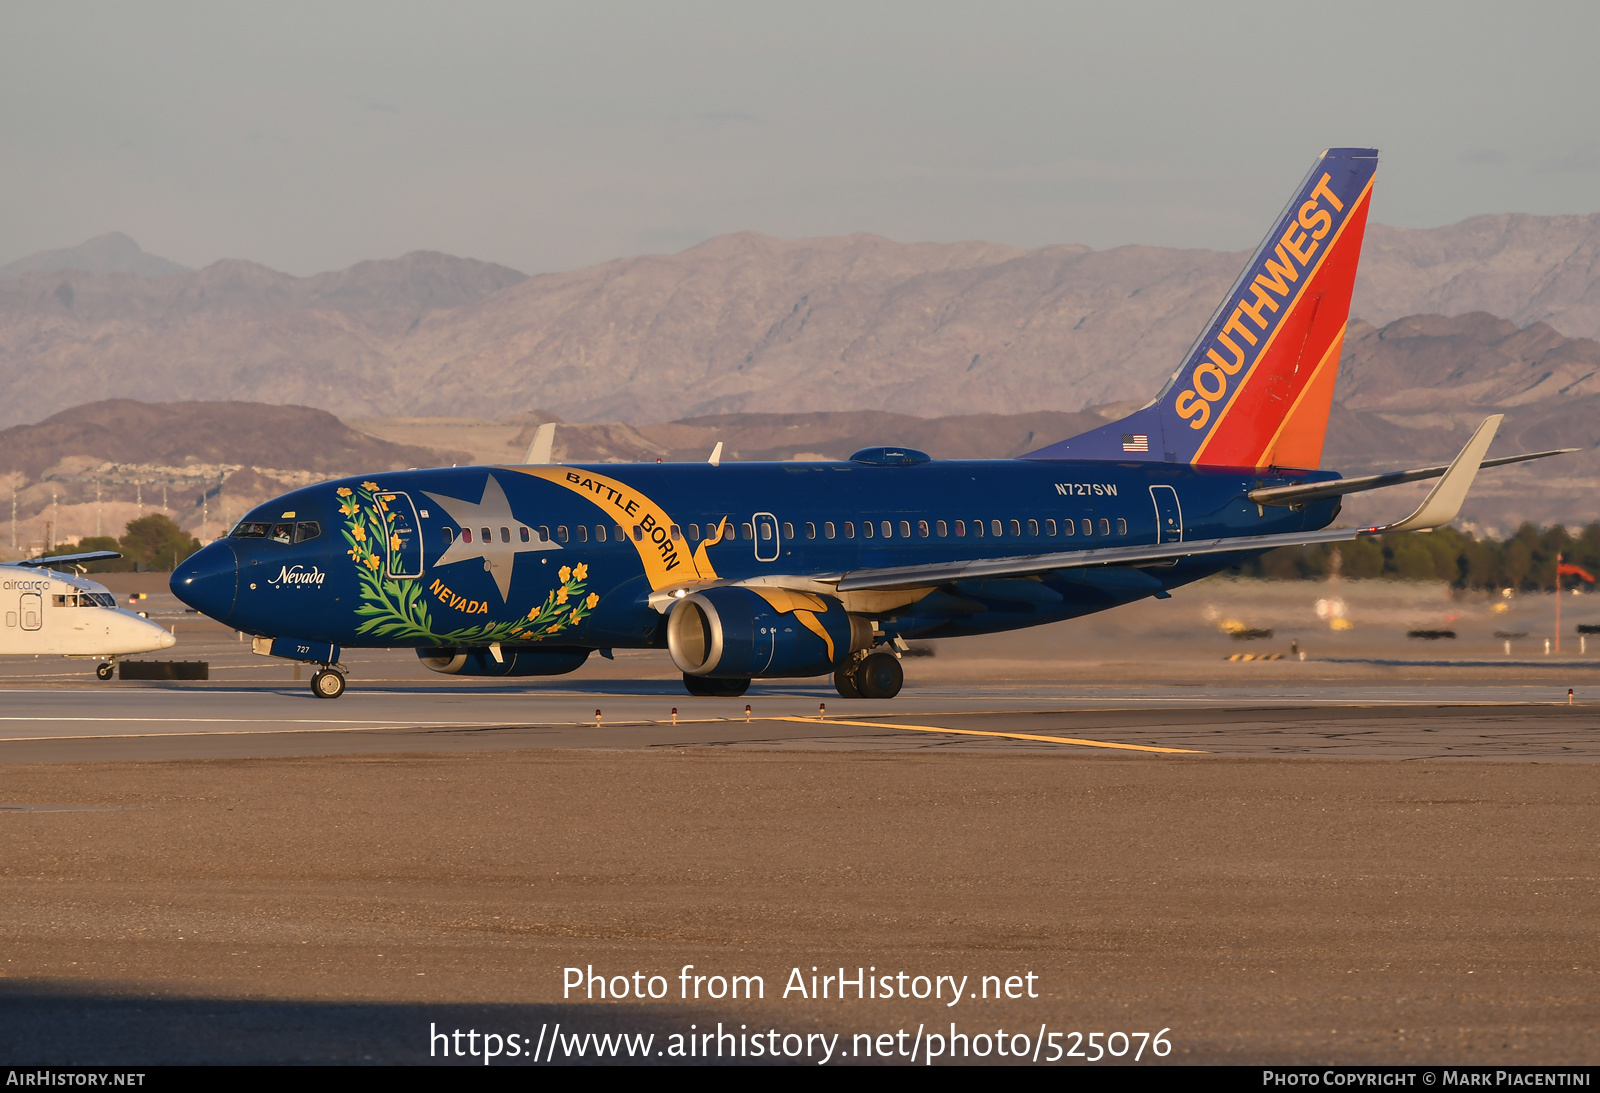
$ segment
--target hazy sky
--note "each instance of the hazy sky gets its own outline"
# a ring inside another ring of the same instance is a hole
[[[1340,144],[1382,149],[1373,217],[1390,225],[1433,226],[1488,212],[1600,212],[1600,6],[1593,3],[1164,4],[968,3],[460,3],[47,4],[0,1],[0,262],[119,229],[149,250],[192,266],[240,256],[300,275],[423,248],[497,261],[530,272],[564,269],[648,251],[676,251],[719,233],[746,229],[787,237],[873,232],[901,241],[984,239],[1025,247],[1064,242],[1245,248],[1255,242],[1318,150]]]

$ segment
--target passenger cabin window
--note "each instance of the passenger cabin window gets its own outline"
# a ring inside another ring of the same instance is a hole
[[[680,526],[672,523],[669,527],[669,532],[670,538],[674,541],[678,541],[682,539],[682,532]]]
[[[1009,520],[1009,532],[1014,537],[1020,537],[1021,533],[1021,526],[1020,521],[1016,519]]]
[[[556,530],[557,540],[561,542],[569,542],[569,531],[568,527],[564,525],[559,525]]]
[[[829,521],[824,523],[823,527],[824,537],[830,540],[835,538],[836,531],[836,527],[833,522]]]
[[[975,537],[983,537],[985,530],[984,520],[977,519],[972,522],[972,529]]]
[[[607,542],[607,525],[597,525],[595,529],[595,542]]]
[[[303,521],[296,524],[295,539],[296,543],[312,540],[320,536],[320,524],[315,521]]]
[[[954,533],[956,537],[965,537],[966,533],[966,523],[962,520],[953,521]]]
[[[911,530],[909,521],[902,520],[899,524],[899,530],[902,538],[910,538]]]
[[[1110,523],[1108,518],[1101,518],[1099,522],[1100,526],[1100,536],[1110,536]]]
[[[519,529],[519,538],[521,542],[526,543],[530,542],[531,538],[531,533],[529,528],[525,526],[521,526]]]
[[[1085,536],[1093,536],[1093,524],[1091,520],[1085,517],[1081,522],[1082,527],[1082,531]]]
[[[615,537],[617,541],[621,542],[626,539],[626,534],[624,528],[620,525],[612,525]]]
[[[998,518],[991,520],[991,531],[994,536],[999,537],[1003,535],[1003,527],[1002,523]]]
[[[1064,536],[1070,537],[1075,535],[1076,529],[1076,522],[1070,519],[1062,521],[1062,528]]]
[[[946,521],[939,519],[936,523],[936,532],[937,536],[942,538],[948,536],[948,526]]]
[[[1128,531],[1126,519],[1124,518],[1117,518],[1117,532],[1118,536],[1126,536]]]
[[[763,541],[772,539],[772,525],[764,521],[760,526],[760,534]]]
[[[503,526],[500,529],[500,541],[503,543],[509,543],[511,539],[510,531],[509,527]],[[563,527],[563,533],[565,530]]]
[[[870,521],[863,521],[862,526],[862,533],[864,538],[872,538],[874,535],[874,524]]]
[[[448,527],[442,527],[441,530],[443,542],[447,548],[454,542],[454,534],[452,529]]]
[[[587,526],[581,525],[577,525],[574,529],[576,539],[579,543],[588,541],[588,531]]]
[[[815,522],[805,522],[805,537],[808,539],[815,539],[817,536],[817,528]]]
[[[928,521],[924,520],[919,520],[917,526],[919,537],[925,538],[929,537],[930,531]]]
[[[487,544],[494,542],[491,528],[487,527],[480,527],[480,542]]]
[[[538,540],[543,543],[551,541],[551,533],[549,527],[541,525],[537,528],[538,536]]]
[[[1047,518],[1044,522],[1046,535],[1052,537],[1056,536],[1057,532],[1057,527],[1056,520]]]
[[[783,525],[783,535],[784,539],[792,539],[795,537],[793,524],[789,522],[785,522]]]
[[[844,538],[853,539],[856,535],[856,529],[853,521],[844,521],[843,526]]]
[[[1028,535],[1036,538],[1039,534],[1039,525],[1037,519],[1028,519]]]
[[[461,537],[463,542],[469,544],[473,542],[473,536],[472,529],[468,528],[461,528]]]
[[[642,527],[639,525],[634,525],[632,531],[633,539],[637,542],[643,541],[644,535]]]
[[[743,530],[743,536],[745,540],[753,540],[755,535],[753,524],[749,522],[745,522],[742,526]]]
[[[698,541],[701,537],[700,528],[696,522],[687,526],[687,537],[690,542]]]

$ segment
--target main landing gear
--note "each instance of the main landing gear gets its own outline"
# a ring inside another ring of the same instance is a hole
[[[702,697],[725,697],[736,698],[745,694],[751,682],[749,678],[711,678],[685,673],[683,677],[685,688],[691,696]]]
[[[314,696],[320,699],[336,699],[344,693],[346,688],[346,682],[343,673],[331,667],[327,667],[316,672],[311,679],[311,689]]]
[[[102,681],[107,681],[112,680],[115,669],[114,662],[108,662],[97,665],[96,672],[97,678]]]
[[[898,658],[887,652],[878,652],[862,657],[855,657],[840,663],[834,674],[835,688],[843,698],[891,699],[899,693],[903,684],[903,672]]]

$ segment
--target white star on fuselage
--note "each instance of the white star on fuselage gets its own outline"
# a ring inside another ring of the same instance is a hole
[[[533,531],[528,542],[520,542],[519,528],[523,524],[512,514],[507,496],[496,478],[491,473],[487,478],[481,500],[477,504],[424,491],[426,496],[440,505],[463,530],[471,529],[472,541],[467,543],[465,535],[458,535],[434,564],[440,567],[481,557],[485,569],[490,572],[504,601],[508,598],[515,558],[520,553],[562,549],[555,541],[540,541],[537,531]],[[501,528],[509,529],[509,542],[502,540]],[[490,532],[486,538],[483,532],[485,528]]]

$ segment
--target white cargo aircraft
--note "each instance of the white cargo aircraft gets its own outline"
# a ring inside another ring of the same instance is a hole
[[[45,568],[49,566],[76,566],[86,562],[118,558],[116,552],[96,551],[74,555],[63,555],[0,565],[0,654],[49,655],[102,659],[96,673],[101,680],[111,680],[118,656],[167,649],[176,643],[174,634],[134,612],[119,608],[115,598],[105,587],[82,576]]]

